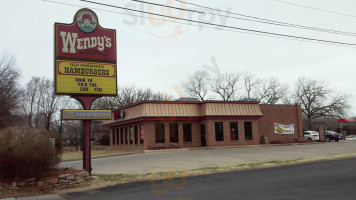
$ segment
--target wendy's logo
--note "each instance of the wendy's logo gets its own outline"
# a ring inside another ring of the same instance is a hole
[[[77,16],[77,22],[78,28],[82,31],[86,33],[90,33],[94,31],[96,29],[97,23],[97,18],[95,14],[92,11],[88,10],[82,10],[84,11],[80,11]]]

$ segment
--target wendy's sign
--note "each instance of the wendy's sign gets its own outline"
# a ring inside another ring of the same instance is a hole
[[[56,94],[64,94],[97,95],[117,95],[117,80],[116,65],[117,61],[116,54],[116,30],[102,28],[99,24],[97,15],[91,9],[81,9],[76,14],[72,24],[55,23],[55,68]]]
[[[57,23],[55,24],[56,34],[55,38],[56,44],[56,57],[65,58],[74,58],[76,59],[80,58],[85,59],[105,61],[116,61],[116,31],[111,29],[104,29],[99,25],[97,16],[94,12],[88,9],[82,9],[77,12],[74,18],[74,22],[71,24],[65,24]]]

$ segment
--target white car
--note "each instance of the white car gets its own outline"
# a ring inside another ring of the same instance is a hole
[[[304,140],[315,141],[319,141],[319,132],[313,131],[304,131]]]
[[[346,140],[356,140],[356,136],[354,135],[348,135],[347,137],[346,135]]]

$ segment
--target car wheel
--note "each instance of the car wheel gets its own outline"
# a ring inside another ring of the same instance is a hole
[[[338,142],[340,140],[336,139],[335,142]]]
[[[306,139],[309,141],[307,142],[312,142],[312,139],[310,138]]]
[[[326,138],[326,141],[329,142],[330,142],[330,138]]]

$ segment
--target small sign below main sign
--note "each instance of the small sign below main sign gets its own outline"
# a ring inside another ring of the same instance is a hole
[[[62,120],[109,120],[112,118],[111,114],[111,110],[62,110]]]

